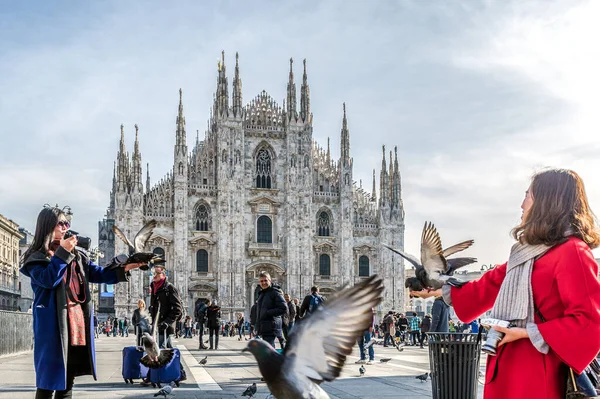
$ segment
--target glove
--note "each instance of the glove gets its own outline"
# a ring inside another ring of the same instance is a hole
[[[158,329],[159,327],[159,332],[161,332],[161,333],[165,331],[169,326],[170,325],[166,322],[163,322],[159,324]]]

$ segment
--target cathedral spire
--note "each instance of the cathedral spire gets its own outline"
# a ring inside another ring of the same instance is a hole
[[[388,179],[388,186],[389,194],[388,198],[391,206],[392,208],[394,206],[393,195],[393,180],[392,182],[394,168],[393,170],[392,153],[392,152],[390,149],[389,154],[389,163],[390,161],[389,168],[389,172],[387,177]]]
[[[300,114],[301,119],[305,122],[310,122],[310,93],[308,84],[307,80],[306,63],[306,59],[303,60],[304,67],[303,78],[303,82],[301,87]]]
[[[149,193],[150,191],[150,180],[149,167],[149,163],[147,163],[147,171],[146,188],[146,193]]]
[[[126,151],[125,141],[124,136],[124,126],[122,123],[120,127],[121,131],[119,150],[117,157],[117,191],[128,191],[129,171],[129,162],[128,155]]]
[[[328,136],[327,141],[327,147],[326,160],[328,166],[331,162],[330,141],[330,138]]]
[[[185,120],[182,99],[182,90],[180,87],[179,92],[179,101],[178,114],[176,120],[176,142],[175,146],[177,147],[186,146],[186,139]]]
[[[375,169],[373,169],[373,173],[372,190],[371,201],[374,202],[376,202],[376,188]]]
[[[226,75],[226,71],[224,51],[222,51],[222,55],[221,59],[218,64],[218,69],[217,88],[214,109],[214,114],[216,118],[223,116],[227,116],[228,112],[228,80]]]
[[[139,128],[137,124],[135,124],[135,136],[134,151],[132,157],[131,183],[131,191],[135,190],[140,193],[143,192],[142,178],[141,155],[139,148]]]
[[[382,147],[382,163],[380,175],[380,206],[385,206],[387,205],[389,190],[387,183],[387,170],[385,154],[385,144]]]
[[[233,96],[232,100],[233,102],[233,114],[237,117],[241,116],[242,110],[242,82],[239,73],[239,56],[236,51],[236,62],[234,78],[233,85]]]
[[[288,117],[290,121],[297,121],[297,111],[296,106],[297,108],[296,86],[294,81],[293,66],[293,58],[290,58],[290,64],[289,79],[287,87],[287,111]]]
[[[393,186],[393,200],[396,207],[399,207],[401,203],[401,182],[399,169],[398,160],[397,146],[395,146],[394,168],[392,188]]]
[[[341,133],[341,158],[343,166],[348,166],[350,158],[350,150],[349,135],[347,123],[346,108],[345,102],[343,104],[343,117]]]

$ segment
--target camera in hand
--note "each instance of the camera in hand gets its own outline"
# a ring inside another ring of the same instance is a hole
[[[76,246],[82,248],[86,250],[89,250],[91,245],[91,238],[79,235],[79,233],[75,231],[71,230],[69,230],[64,234],[64,239],[67,239],[73,236],[77,236],[77,241]]]
[[[482,351],[490,355],[495,356],[497,353],[497,347],[499,342],[501,341],[505,334],[492,328],[494,326],[498,326],[507,328],[514,327],[510,322],[502,320],[490,318],[486,318],[481,321],[481,325],[487,329],[488,329],[487,338],[485,342],[482,347]]]

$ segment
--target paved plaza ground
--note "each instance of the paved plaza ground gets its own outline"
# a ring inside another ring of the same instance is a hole
[[[246,343],[233,338],[221,338],[219,351],[198,350],[198,337],[191,339],[177,339],[174,344],[181,350],[183,362],[189,378],[173,391],[175,398],[239,398],[247,386],[256,381],[258,388],[257,399],[264,399],[269,392],[267,386],[260,381],[260,374],[254,358],[250,354],[240,352]],[[366,366],[367,371],[365,376],[359,377],[358,366],[353,363],[359,359],[358,348],[349,357],[341,376],[333,382],[322,385],[332,398],[346,399],[365,398],[411,398],[416,399],[431,398],[431,381],[421,382],[414,377],[429,371],[428,350],[415,347],[406,347],[402,353],[395,349],[375,346],[375,364]],[[150,387],[143,387],[138,383],[126,386],[121,376],[122,348],[134,344],[134,336],[127,338],[102,336],[97,341],[98,382],[89,376],[75,378],[74,398],[151,398],[159,389]],[[0,358],[0,398],[33,398],[35,389],[35,375],[33,367],[33,353],[22,354],[22,355]],[[208,362],[206,366],[199,365],[198,360],[208,355]],[[378,361],[383,357],[389,357],[393,359],[385,364]],[[479,398],[482,397],[483,386],[479,385]],[[486,358],[482,357],[482,366]]]

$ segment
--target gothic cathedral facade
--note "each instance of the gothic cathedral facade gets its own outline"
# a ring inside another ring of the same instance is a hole
[[[169,279],[179,290],[187,313],[191,315],[198,299],[211,298],[221,306],[223,317],[234,319],[236,311],[249,314],[260,271],[269,271],[274,282],[292,297],[302,298],[317,284],[326,297],[347,284],[353,284],[374,273],[383,276],[386,287],[384,300],[377,313],[404,308],[403,264],[398,256],[383,247],[382,243],[404,248],[404,215],[397,155],[387,158],[384,146],[377,200],[374,169],[372,193],[368,193],[353,180],[353,160],[350,155],[350,138],[344,104],[341,134],[341,156],[337,161],[331,158],[329,144],[325,150],[313,140],[312,117],[305,59],[299,105],[291,60],[286,99],[281,107],[264,91],[246,105],[242,104],[242,86],[237,53],[231,98],[224,56],[218,67],[217,86],[207,130],[203,141],[198,138],[189,152],[181,89],[175,132],[176,138],[172,170],[152,186],[148,172],[144,188],[137,125],[132,157],[126,150],[123,125],[107,215],[99,224],[99,246],[106,262],[116,254],[125,252],[125,245],[114,238],[111,228],[114,223],[132,238],[147,220],[154,219],[159,223],[146,249],[165,255]],[[147,299],[149,292],[150,274],[136,271],[128,284],[115,285],[115,314],[119,317],[130,316],[139,298]]]

